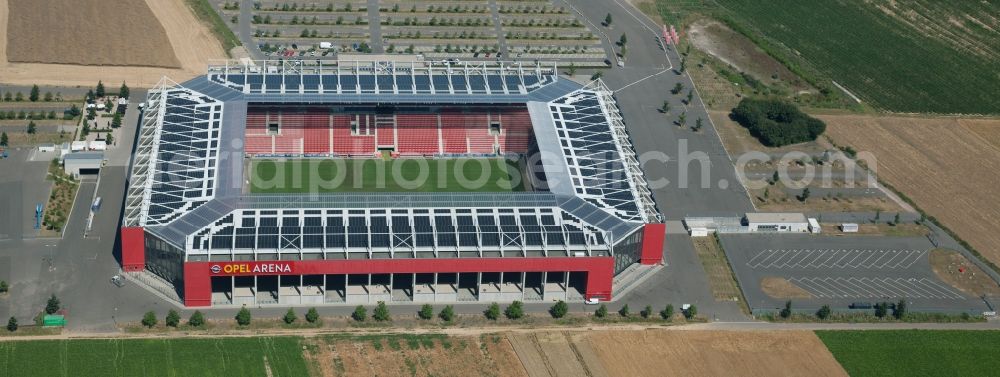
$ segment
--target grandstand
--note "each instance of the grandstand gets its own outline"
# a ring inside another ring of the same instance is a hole
[[[155,276],[174,288],[185,306],[292,305],[489,301],[612,300],[613,278],[635,264],[654,264],[662,261],[664,228],[611,93],[599,80],[584,86],[558,77],[555,67],[508,64],[460,64],[417,62],[342,62],[332,65],[264,61],[210,66],[207,74],[179,85],[165,79],[148,94],[132,164],[121,237],[123,270]],[[407,167],[409,161],[426,159],[436,164],[435,175],[447,176],[465,162],[476,159],[504,166],[526,166],[525,160],[540,156],[529,171],[507,170],[498,177],[529,179],[520,189],[487,184],[468,189],[453,185],[307,190],[308,180],[277,191],[246,183],[262,165],[274,172],[315,165],[332,172],[340,169],[365,182],[385,166]]]

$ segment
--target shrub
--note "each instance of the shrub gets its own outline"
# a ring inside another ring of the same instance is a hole
[[[443,308],[439,314],[439,318],[446,322],[451,322],[454,318],[454,310],[452,305],[448,305]]]
[[[523,303],[520,301],[514,301],[505,309],[504,313],[507,318],[514,320],[522,318],[524,315]]]
[[[317,310],[313,307],[308,310],[305,316],[306,321],[309,323],[316,323],[319,319],[319,314]]]
[[[661,317],[666,320],[670,320],[673,317],[674,313],[674,308],[672,304],[668,304],[660,313]]]
[[[9,291],[9,287],[7,282],[3,280],[0,280],[0,293],[6,293]],[[4,137],[2,138],[6,139],[6,133],[3,133]],[[1,145],[6,145],[6,142],[2,143]]]
[[[165,318],[165,322],[166,326],[173,327],[177,327],[180,322],[180,316],[177,311],[171,309]]]
[[[785,306],[779,313],[780,317],[784,319],[789,319],[792,313],[791,308],[791,301],[786,301]]]
[[[907,312],[907,305],[906,301],[902,299],[894,305],[892,313],[893,317],[898,320],[902,319],[906,316]]]
[[[373,312],[373,319],[380,322],[392,320],[387,306],[384,301],[378,301],[375,309]]]
[[[825,131],[826,125],[819,120],[801,112],[795,105],[779,100],[745,98],[732,110],[731,117],[737,122],[744,127],[765,146],[776,147],[814,140]]]
[[[552,306],[549,310],[550,315],[554,318],[562,318],[567,314],[568,310],[568,305],[564,301],[560,300]]]
[[[694,318],[697,314],[697,308],[695,305],[691,305],[688,309],[683,311],[684,317],[689,320]]]
[[[608,312],[607,308],[605,304],[601,304],[595,312],[594,315],[598,318],[604,318],[607,316]]]
[[[626,318],[630,316],[630,309],[628,305],[629,304],[626,304],[618,311],[619,315]]]
[[[822,320],[829,318],[831,311],[829,305],[823,305],[816,313],[817,318],[818,318]]]
[[[192,327],[202,327],[205,323],[204,315],[200,311],[196,311],[188,318],[188,325]]]
[[[284,314],[283,320],[286,324],[290,324],[294,323],[297,319],[297,316],[293,308],[289,308],[285,315]]]
[[[156,325],[158,321],[154,312],[153,311],[149,311],[144,314],[144,315],[141,321],[142,325],[148,327],[146,328],[151,328],[155,326]]]
[[[429,304],[424,304],[418,312],[418,317],[421,319],[426,320],[430,320],[433,316],[433,307]]]
[[[13,332],[17,330],[19,326],[18,323],[17,319],[15,317],[11,316],[6,327],[8,331]]]
[[[362,322],[366,320],[367,314],[367,310],[362,305],[358,305],[355,309],[351,316],[354,320],[358,322]]]
[[[484,316],[488,319],[493,320],[497,320],[500,315],[500,309],[498,304],[494,302],[490,304],[488,308],[484,312]]]
[[[243,326],[248,326],[251,322],[251,314],[249,310],[244,306],[240,310],[235,317],[238,325]]]
[[[643,317],[641,318],[646,318],[648,319],[652,314],[652,308],[650,305],[646,305],[644,309],[640,312],[640,315]]]

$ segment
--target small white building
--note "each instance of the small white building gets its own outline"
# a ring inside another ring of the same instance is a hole
[[[332,48],[332,43],[330,42],[320,42],[319,46],[320,46],[321,49],[328,49]]]
[[[95,141],[90,141],[89,144],[88,149],[94,151],[103,151],[107,149],[107,145],[106,141],[102,140],[93,140]]]
[[[44,143],[37,146],[39,152],[55,152],[56,148],[55,144],[49,143]]]
[[[845,233],[855,233],[859,231],[859,225],[856,223],[842,223],[841,226],[841,231]]]
[[[87,142],[85,141],[73,141],[71,144],[71,151],[74,152],[79,152],[85,150],[87,147]]]
[[[818,234],[821,233],[821,227],[817,219],[815,218],[808,218],[809,228],[810,232],[814,234]]]
[[[709,229],[701,227],[697,227],[693,228],[690,228],[690,236],[693,237],[706,237],[710,234]]]
[[[801,213],[746,213],[746,218],[749,231],[754,232],[809,232],[809,223],[805,215]]]

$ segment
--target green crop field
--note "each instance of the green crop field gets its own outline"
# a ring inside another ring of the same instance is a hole
[[[250,192],[255,193],[299,193],[358,192],[487,192],[524,191],[524,186],[516,161],[495,158],[465,159],[403,159],[389,160],[363,159],[303,159],[281,160],[252,160],[250,171]]]
[[[996,357],[1000,344],[1000,331],[944,331],[910,330],[872,331],[817,331],[816,333],[838,361],[851,376],[924,376],[937,375],[960,376],[978,376],[995,375],[1000,369],[1000,358]]]
[[[78,340],[13,341],[0,341],[0,377],[31,376],[35,377],[56,376],[257,376],[266,377],[307,376],[309,372],[302,354],[301,338],[292,337],[253,337],[255,338],[182,339]]]
[[[1000,31],[1000,3],[981,1],[898,0],[840,0],[818,1],[783,0],[766,1],[748,0],[717,0],[720,14],[763,38],[766,50],[787,55],[786,61],[808,65],[810,69],[792,69],[799,72],[815,71],[840,84],[867,103],[881,109],[898,112],[989,114],[1000,114]],[[662,0],[664,8],[678,0]]]

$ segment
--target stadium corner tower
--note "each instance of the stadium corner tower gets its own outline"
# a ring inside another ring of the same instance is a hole
[[[558,77],[555,67],[500,63],[355,61],[314,65],[297,61],[244,62],[210,66],[207,74],[178,85],[165,79],[148,93],[131,165],[121,237],[122,269],[168,291],[187,307],[258,305],[305,305],[413,302],[612,300],[614,277],[636,265],[662,262],[665,230],[610,90],[599,81],[584,85]],[[261,192],[250,187],[251,168],[261,161],[368,160],[379,164],[416,158],[438,161],[450,159],[516,160],[530,189],[501,191],[451,190],[378,190]]]

